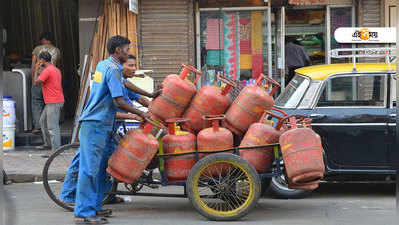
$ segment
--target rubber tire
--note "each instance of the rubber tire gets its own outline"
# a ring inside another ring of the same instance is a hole
[[[80,143],[72,143],[74,144],[70,144],[64,145],[57,149],[47,160],[45,164],[42,172],[44,189],[48,195],[56,204],[65,209],[69,211],[73,211],[75,207],[66,204],[59,199],[53,192],[48,182],[48,170],[55,157],[59,155],[63,152],[71,148],[73,148],[78,149],[80,145],[78,144]],[[104,198],[103,204],[107,203],[105,202],[110,199],[108,195]]]
[[[308,197],[310,194],[311,196],[312,191],[308,190],[300,190],[292,189],[286,190],[281,188],[279,185],[284,185],[282,184],[275,184],[278,183],[278,182],[274,176],[271,180],[269,188],[266,190],[265,194],[267,194],[275,198],[280,199],[302,199]],[[285,187],[288,189],[288,186]]]
[[[271,184],[271,180],[273,179],[269,178],[263,178],[261,181],[261,196],[266,196],[268,194],[268,190]]]
[[[261,183],[259,176],[256,170],[247,161],[240,157],[236,155],[228,153],[217,153],[205,157],[196,163],[191,170],[186,182],[186,188],[188,197],[194,208],[203,216],[213,221],[230,221],[237,220],[248,214],[257,203],[260,197]],[[192,187],[193,185],[195,175],[204,167],[212,162],[217,160],[221,160],[230,161],[241,164],[247,171],[254,181],[255,182],[254,189],[254,196],[253,200],[248,204],[250,205],[239,212],[235,215],[227,217],[223,217],[208,213],[203,209],[195,199]]]

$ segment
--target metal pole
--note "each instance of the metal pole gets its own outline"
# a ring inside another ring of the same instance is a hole
[[[325,45],[326,52],[327,64],[331,64],[331,57],[329,53],[329,52],[331,49],[331,34],[330,36],[331,30],[331,20],[330,22],[331,16],[330,17],[331,11],[331,7],[329,6],[327,6],[326,15],[326,47]]]
[[[398,78],[399,72],[399,21],[399,15],[398,10],[399,4],[399,0],[397,0],[396,3],[396,33],[396,55],[397,59],[396,74],[396,102],[398,102],[399,84]],[[399,157],[398,159],[399,154],[398,153],[399,149],[397,148],[393,150],[396,151],[396,155],[395,153],[392,155],[396,156],[396,160],[394,160],[396,165],[396,202],[397,218],[399,221]],[[397,144],[398,141],[398,136],[399,132],[398,125],[398,117],[396,117],[396,135],[395,140]],[[397,103],[396,106],[398,112],[399,107]]]
[[[196,21],[195,19],[196,27],[196,50],[197,64],[197,68],[202,69],[201,66],[201,46],[200,23],[200,15],[199,4],[200,3],[196,2],[195,7],[195,15]],[[202,83],[201,80],[204,78],[200,78],[199,82],[196,83],[196,85],[198,89],[200,88]]]
[[[268,76],[271,77],[272,77],[272,39],[271,34],[272,36],[271,19],[271,1],[268,1],[267,18],[267,30],[268,34],[267,38],[268,38],[267,42],[268,46]]]
[[[203,11],[220,11],[218,10],[227,11],[245,11],[262,10],[267,10],[267,7],[225,7],[221,9],[219,8],[201,8],[198,10]]]
[[[280,33],[281,55],[281,90],[283,91],[285,88],[285,9],[284,5],[281,9],[281,20],[280,29]]]

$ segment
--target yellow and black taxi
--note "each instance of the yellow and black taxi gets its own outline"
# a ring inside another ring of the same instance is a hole
[[[322,138],[326,169],[326,180],[339,180],[345,177],[358,178],[365,174],[369,178],[375,176],[386,178],[396,173],[392,166],[392,156],[395,148],[396,130],[396,78],[395,74],[396,68],[394,64],[370,63],[358,63],[357,65],[347,64],[335,64],[311,66],[297,69],[295,76],[275,101],[275,106],[285,111],[289,114],[303,114],[312,119],[312,127]],[[310,191],[304,191],[288,189],[283,176],[272,180],[269,191],[277,197],[290,198],[299,198],[307,196]]]

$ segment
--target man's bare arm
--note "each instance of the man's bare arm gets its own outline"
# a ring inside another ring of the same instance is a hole
[[[39,64],[38,64],[34,66],[34,70],[33,74],[32,81],[35,86],[39,85],[39,84],[43,82],[39,79],[38,78],[38,71],[41,65]]]
[[[116,97],[118,98],[113,98],[114,105],[119,108],[126,112],[129,112],[137,115],[143,118],[143,119],[147,117],[147,115],[143,112],[137,109],[129,104],[125,101],[124,102],[123,97]]]
[[[154,98],[158,96],[161,92],[161,90],[158,90],[152,93],[149,93],[142,89],[138,87],[129,81],[126,81],[125,83],[125,87],[134,92],[138,94],[152,98]]]
[[[32,55],[32,60],[31,69],[31,73],[32,77],[33,77],[35,70],[35,66],[37,62],[37,58],[36,55]]]
[[[148,99],[144,97],[140,97],[138,100],[139,103],[143,106],[148,107],[149,105],[149,100]]]
[[[126,119],[137,120],[141,122],[142,122],[142,118],[139,116],[135,114],[131,114],[127,113],[116,112],[116,119]]]

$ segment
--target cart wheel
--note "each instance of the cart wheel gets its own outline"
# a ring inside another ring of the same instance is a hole
[[[45,164],[42,172],[43,178],[43,183],[45,190],[48,195],[56,204],[65,209],[70,211],[74,211],[74,206],[66,203],[60,199],[60,195],[64,180],[65,174],[69,166],[79,147],[79,143],[70,144],[64,145],[57,149],[47,160]],[[105,204],[111,197],[107,195],[102,203]]]
[[[255,169],[245,160],[238,156],[227,153],[219,153],[210,155],[197,162],[190,172],[186,185],[188,196],[192,204],[200,214],[211,220],[215,220],[219,221],[226,220],[236,220],[246,215],[256,204],[260,196],[261,183],[258,175]]]

